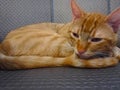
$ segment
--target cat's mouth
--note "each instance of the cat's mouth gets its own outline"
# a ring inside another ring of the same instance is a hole
[[[110,52],[97,52],[94,54],[77,54],[76,52],[77,57],[81,59],[89,59],[87,60],[92,59],[101,58],[112,57],[114,55]]]

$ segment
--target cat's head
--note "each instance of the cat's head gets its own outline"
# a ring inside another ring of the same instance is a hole
[[[81,58],[85,59],[100,58],[109,57],[113,55],[112,50],[112,48],[116,45],[117,37],[116,33],[117,33],[120,23],[120,8],[118,9],[117,9],[108,15],[106,16],[102,14],[94,13],[87,13],[79,8],[76,3],[75,0],[71,0],[71,6],[73,15],[73,19],[72,24],[73,25],[71,31],[71,36],[75,41],[75,51],[76,55],[77,55]]]

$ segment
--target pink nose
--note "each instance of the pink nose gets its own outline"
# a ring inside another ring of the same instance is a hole
[[[80,50],[79,53],[80,55],[86,52],[84,50]]]

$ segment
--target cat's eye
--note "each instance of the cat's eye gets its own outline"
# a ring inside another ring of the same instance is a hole
[[[78,34],[73,32],[74,33],[72,33],[74,37],[79,38],[79,35]]]
[[[98,42],[102,40],[102,38],[91,38],[91,41],[94,42]]]

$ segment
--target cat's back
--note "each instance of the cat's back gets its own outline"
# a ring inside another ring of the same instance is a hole
[[[33,33],[37,33],[35,34],[42,32],[40,33],[45,33],[49,32],[50,33],[54,33],[61,28],[64,24],[52,23],[39,23],[37,24],[27,25],[16,29],[11,31],[12,32],[9,32],[5,39],[10,39],[10,38],[15,36],[15,37],[20,34],[24,35],[25,34],[30,33],[28,34],[35,32]]]
[[[67,41],[66,38],[63,37],[57,33],[57,29],[58,31],[63,25],[64,24],[48,23],[41,23],[43,24],[38,24],[30,25],[23,27],[17,29],[10,32],[6,37],[2,43],[2,47],[5,52],[5,54],[12,55],[38,55],[38,54],[42,56],[45,55],[58,56],[57,50],[59,50],[59,45],[63,44],[63,47],[67,48],[68,47],[72,48],[67,44]],[[66,52],[66,54],[62,53],[64,54],[59,54],[59,56],[63,56],[67,54]],[[66,44],[64,44],[65,42]]]

